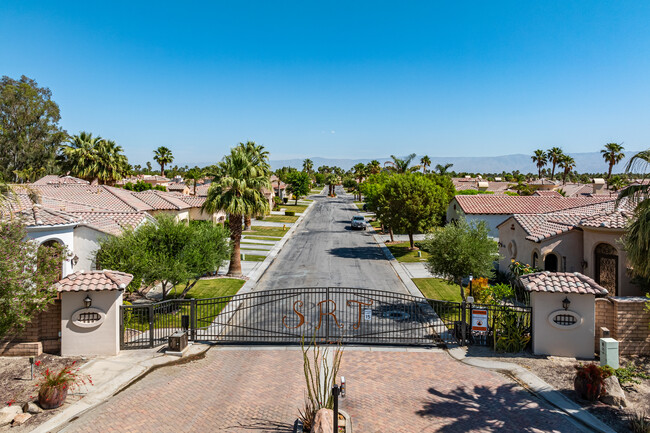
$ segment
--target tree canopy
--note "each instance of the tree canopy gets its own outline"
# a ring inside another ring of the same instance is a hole
[[[230,256],[230,247],[227,241],[228,233],[221,225],[214,225],[208,222],[179,222],[169,216],[160,216],[155,223],[148,223],[134,230],[125,231],[121,236],[111,237],[102,240],[96,258],[98,267],[126,272],[135,276],[129,288],[131,291],[139,289],[141,284],[147,286],[159,282],[163,285],[163,299],[176,284],[185,283],[185,289],[180,296],[184,296],[197,280],[207,273],[216,271]]]
[[[306,172],[292,172],[287,175],[287,182],[289,191],[295,196],[295,204],[297,205],[299,197],[302,197],[308,195],[311,189],[311,176]]]
[[[57,245],[49,246],[40,246],[35,242],[27,239],[25,228],[18,220],[7,223],[0,223],[0,290],[0,338],[21,331],[35,314],[46,309],[49,304],[55,299],[57,293],[54,284],[58,281],[62,265],[62,255],[65,250]]]
[[[113,184],[127,175],[129,171],[128,159],[123,153],[123,149],[114,142],[98,136],[93,138],[92,133],[82,131],[78,135],[74,135],[67,144],[62,145],[59,151],[58,160],[63,170],[74,176],[90,181],[96,181],[101,184]]]
[[[0,178],[16,181],[20,179],[16,173],[34,167],[43,167],[50,172],[55,171],[54,162],[57,147],[66,139],[67,134],[58,124],[60,117],[59,107],[52,99],[52,92],[47,88],[38,86],[37,82],[23,75],[18,81],[4,75],[0,80],[0,150]]]
[[[427,265],[428,270],[433,274],[439,274],[460,285],[461,297],[466,298],[462,286],[462,279],[471,274],[475,277],[491,277],[494,271],[493,263],[499,259],[497,242],[489,237],[489,229],[484,221],[474,222],[468,222],[462,218],[458,221],[450,224],[430,235],[424,243],[424,248],[429,254]]]

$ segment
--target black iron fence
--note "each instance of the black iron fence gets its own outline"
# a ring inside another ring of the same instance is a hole
[[[152,304],[129,305],[121,307],[121,348],[140,348],[153,347],[166,343],[170,334],[183,330],[188,332],[190,340],[242,344],[296,344],[313,338],[320,343],[382,344],[391,345],[438,345],[488,342],[500,332],[498,318],[504,309],[518,308],[517,313],[526,317],[524,322],[530,326],[530,310],[525,307],[477,306],[471,308],[468,304],[428,299],[390,292],[366,289],[338,288],[325,287],[273,290],[206,299],[170,300]],[[473,330],[472,310],[488,309],[488,325],[485,332]],[[490,316],[494,321],[489,324]]]

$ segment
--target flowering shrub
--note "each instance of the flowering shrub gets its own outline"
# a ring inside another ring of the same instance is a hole
[[[585,365],[581,364],[575,366],[577,371],[574,384],[575,384],[576,391],[581,397],[591,401],[597,400],[605,391],[604,379],[611,376],[611,372],[593,363]]]
[[[45,390],[45,392],[51,392],[55,389],[64,390],[64,389],[73,390],[87,384],[93,385],[92,378],[88,375],[80,374],[80,369],[75,367],[76,361],[68,366],[64,366],[59,372],[52,371],[48,368],[41,374],[41,378],[36,386],[40,390]],[[35,365],[40,365],[40,361],[36,361]]]
[[[516,280],[519,276],[532,273],[534,272],[538,272],[539,270],[527,264],[516,261],[512,258],[509,268],[511,279]]]

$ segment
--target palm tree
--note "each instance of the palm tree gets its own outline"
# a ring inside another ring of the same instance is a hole
[[[554,180],[555,169],[557,164],[558,164],[563,155],[563,152],[561,148],[557,147],[553,147],[547,152],[547,156],[548,160],[552,163],[551,180]]]
[[[611,176],[612,171],[614,166],[622,160],[625,156],[623,152],[624,147],[620,144],[616,143],[607,143],[604,147],[600,152],[605,160],[609,165],[607,177],[608,183]]]
[[[313,170],[313,161],[310,159],[305,159],[303,162],[303,171],[309,174],[311,174]]]
[[[530,157],[536,164],[536,165],[538,169],[538,178],[542,179],[542,169],[547,165],[548,161],[546,152],[540,149],[536,150],[535,149],[534,155]]]
[[[360,185],[363,180],[367,175],[367,170],[366,166],[362,163],[357,163],[353,168],[354,175],[357,180],[359,185],[357,186],[358,196],[359,201],[361,201],[361,194]]]
[[[427,173],[426,172],[426,168],[431,165],[431,161],[428,155],[424,155],[420,160],[420,163],[423,169],[423,174]]]
[[[195,168],[190,169],[184,174],[184,178],[187,180],[191,180],[193,183],[193,191],[192,195],[196,196],[196,191],[197,181],[202,178],[203,178],[204,174],[203,170],[198,167],[193,167]]]
[[[116,181],[125,177],[129,170],[128,159],[123,153],[123,148],[111,140],[102,140],[96,143],[95,152],[95,160],[93,165],[95,177],[98,179],[99,183],[112,185]]]
[[[165,165],[169,164],[173,162],[174,158],[170,149],[161,145],[159,148],[154,151],[154,160],[159,164],[161,168],[160,173],[161,176],[165,176],[164,171]]]
[[[229,223],[232,246],[231,258],[228,272],[228,276],[242,276],[241,267],[240,246],[242,231],[242,216],[261,215],[268,213],[270,209],[268,201],[262,193],[263,188],[270,189],[270,184],[268,176],[260,167],[253,164],[241,146],[235,146],[219,165],[219,179],[212,183],[208,191],[206,200],[202,207],[205,212],[212,213],[220,209],[229,214]]]
[[[650,244],[650,184],[645,182],[647,174],[639,184],[630,185],[619,193],[618,202],[625,199],[636,205],[633,218],[627,228],[623,243],[627,254],[627,258],[634,274],[646,279],[650,279]],[[626,173],[631,174],[635,173],[646,172],[650,166],[650,148],[634,155],[628,162],[626,166]]]
[[[381,170],[381,166],[380,162],[376,160],[373,160],[367,164],[368,173],[371,174],[378,174]]]
[[[440,165],[442,164],[437,164],[435,168],[441,176],[442,175],[446,175],[449,168],[450,168],[455,164],[451,163],[446,163],[448,164]]]
[[[397,173],[407,173],[416,171],[420,168],[417,166],[410,167],[411,163],[417,154],[413,153],[404,158],[399,158],[392,154],[391,157],[392,161],[388,161],[389,166],[388,169]]]
[[[337,175],[333,173],[330,173],[326,176],[325,181],[329,188],[329,196],[333,196],[335,192],[335,187],[338,183],[339,180]]]
[[[259,169],[262,174],[269,178],[271,174],[271,168],[268,159],[269,152],[265,150],[263,145],[258,145],[254,142],[248,141],[245,143],[239,143],[238,147],[247,155],[252,165]],[[252,215],[244,215],[244,231],[250,231],[252,224],[251,219]]]
[[[563,185],[566,184],[566,179],[568,175],[575,167],[575,159],[567,155],[562,155],[561,159],[558,162],[559,167],[564,169],[563,170]]]
[[[58,159],[64,171],[89,181],[96,181],[101,184],[112,184],[126,175],[129,170],[128,158],[122,153],[123,149],[113,141],[104,139],[98,136],[94,137],[88,132],[82,131],[81,133],[72,137],[68,143],[61,146]]]

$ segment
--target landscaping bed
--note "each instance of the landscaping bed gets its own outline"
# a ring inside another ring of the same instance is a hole
[[[627,406],[621,409],[598,402],[592,403],[578,398],[575,392],[573,383],[576,372],[574,366],[580,363],[597,362],[599,360],[589,361],[579,361],[572,358],[541,356],[534,355],[528,352],[514,354],[496,353],[487,347],[469,346],[467,358],[478,357],[487,358],[491,360],[515,363],[529,370],[570,399],[576,402],[618,432],[630,431],[627,418],[630,414],[643,412],[650,415],[650,379],[638,379],[640,384],[628,383],[621,384],[627,400]],[[632,362],[643,369],[650,376],[650,357],[645,357],[621,357],[620,366],[626,366]]]
[[[88,361],[80,357],[63,357],[47,354],[43,354],[35,358],[35,362],[40,362],[40,366],[34,366],[34,380],[30,380],[30,365],[28,357],[0,357],[0,408],[10,404],[19,406],[26,402],[35,402],[38,397],[38,390],[35,385],[41,377],[41,373],[47,369],[58,371],[62,368],[75,362],[75,367],[79,367]],[[82,398],[85,393],[85,388],[83,387],[69,394],[64,405],[59,408],[32,415],[23,425],[11,428],[11,432],[29,431],[59,412],[70,404],[75,402]],[[9,426],[0,427],[0,430],[9,430]]]
[[[284,229],[281,227],[254,226],[253,226],[252,226],[250,231],[247,231],[242,234],[249,238],[249,235],[265,236],[282,237],[287,233],[288,229]]]
[[[295,216],[285,215],[271,215],[264,217],[263,221],[267,222],[288,223],[292,223],[296,222],[299,217]]]

